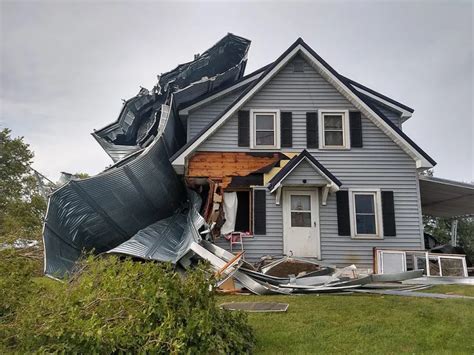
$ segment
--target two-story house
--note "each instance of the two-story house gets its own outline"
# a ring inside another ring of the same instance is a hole
[[[216,228],[249,233],[243,240],[247,260],[256,260],[262,256],[283,254],[316,258],[339,265],[354,264],[371,267],[373,247],[424,250],[423,229],[418,172],[435,166],[435,162],[402,131],[402,123],[411,117],[413,109],[347,78],[338,73],[302,40],[298,39],[273,63],[244,77],[231,86],[178,109],[187,130],[187,142],[171,159],[174,169],[187,183],[209,197],[206,209],[211,219],[216,207],[228,211],[221,221],[216,213]],[[225,247],[230,243],[220,237],[215,243]],[[225,202],[218,207],[222,196]]]

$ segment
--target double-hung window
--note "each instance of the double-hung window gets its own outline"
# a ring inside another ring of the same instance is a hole
[[[352,235],[355,238],[382,238],[381,227],[381,207],[380,193],[377,191],[351,191],[351,203]]]
[[[251,116],[251,148],[259,149],[272,149],[279,148],[280,144],[279,127],[279,112],[270,110],[253,110]]]
[[[320,140],[320,148],[325,149],[345,149],[349,148],[349,136],[348,132],[349,128],[349,118],[348,111],[327,110],[319,111]]]

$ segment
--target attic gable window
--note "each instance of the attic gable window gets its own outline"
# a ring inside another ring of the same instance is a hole
[[[278,149],[280,146],[280,135],[279,131],[280,127],[280,113],[276,110],[251,110],[251,148],[256,149]]]
[[[347,110],[321,110],[319,113],[320,139],[320,149],[350,149],[349,138],[349,114]]]

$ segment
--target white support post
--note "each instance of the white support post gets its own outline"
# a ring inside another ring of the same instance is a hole
[[[281,201],[281,196],[282,188],[283,187],[279,186],[276,192],[276,205],[280,205]]]
[[[427,252],[425,252],[425,256],[426,270],[426,274],[429,278],[430,275],[429,264],[429,253]]]
[[[321,202],[323,206],[326,206],[327,202],[328,192],[329,194],[330,185],[327,185],[323,187],[322,193],[322,197]]]
[[[457,234],[458,220],[456,219],[452,221],[451,236],[451,245],[454,247],[458,246],[457,245]]]

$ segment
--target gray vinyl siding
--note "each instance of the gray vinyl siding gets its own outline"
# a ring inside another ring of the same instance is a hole
[[[400,118],[401,113],[373,100],[371,100],[372,103],[376,108],[399,128],[401,129],[402,128],[401,121],[401,116]]]
[[[415,163],[406,153],[368,119],[362,116],[363,148],[353,148],[349,150],[328,150],[308,149],[308,151],[342,182],[342,189],[357,188],[375,188],[394,191],[394,196],[397,237],[386,237],[382,240],[355,240],[345,236],[337,236],[337,216],[335,194],[329,194],[326,206],[320,206],[320,227],[322,260],[342,266],[354,263],[359,266],[372,267],[372,247],[411,249],[419,249],[423,247],[421,212],[418,191],[417,175]],[[293,112],[293,148],[283,148],[282,151],[299,152],[306,147],[306,112],[324,108],[355,109],[338,91],[305,62],[304,72],[293,72],[291,62],[244,105],[245,109],[272,108]],[[283,249],[283,241],[282,208],[274,203],[275,196],[267,194],[267,236],[257,236],[244,244],[246,251],[247,259],[254,260],[263,255],[281,253]],[[199,151],[251,151],[247,148],[237,146],[237,117],[233,116],[198,148]]]
[[[317,185],[326,184],[329,182],[325,178],[320,175],[305,159],[282,181],[282,185],[300,185],[304,184],[303,180],[306,180],[306,184],[311,185]]]
[[[237,89],[204,105],[193,110],[188,114],[187,123],[187,142],[191,139],[201,131],[205,127],[216,117],[220,115],[224,110],[234,102],[241,93],[247,86],[244,86]]]

